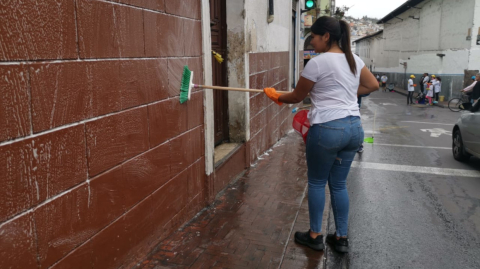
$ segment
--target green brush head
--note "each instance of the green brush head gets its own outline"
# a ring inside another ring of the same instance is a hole
[[[188,66],[184,66],[184,69],[181,82],[180,95],[180,103],[184,104],[183,103],[190,99],[190,97],[192,86],[193,72],[189,70]]]

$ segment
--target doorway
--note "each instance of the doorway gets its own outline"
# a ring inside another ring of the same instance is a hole
[[[210,12],[211,40],[212,50],[222,55],[223,59],[227,59],[227,39],[226,8],[226,0],[210,0]],[[228,91],[215,90],[213,91],[214,101],[214,144],[216,146],[229,141],[229,130],[228,99]],[[213,56],[212,58],[212,80],[214,86],[228,86],[227,73],[227,60],[220,64]]]

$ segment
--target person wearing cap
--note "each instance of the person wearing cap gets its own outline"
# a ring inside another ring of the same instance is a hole
[[[413,94],[415,89],[414,88],[414,84],[413,79],[415,79],[415,76],[413,74],[410,77],[409,81],[408,79],[408,92],[407,101],[407,105],[409,105],[413,104]]]
[[[461,90],[461,92],[467,93],[472,92],[477,83],[477,81],[480,81],[480,73],[475,76],[471,76],[472,80],[474,80],[472,84],[465,88],[466,89]],[[474,103],[474,99],[472,98],[471,93],[470,94],[470,100],[472,104]]]
[[[476,83],[479,81],[480,81],[480,73],[478,73],[475,77],[475,81],[469,86],[462,90],[460,91],[467,93],[472,92],[470,96],[470,100],[472,104],[479,98],[480,98],[480,83]]]
[[[361,122],[358,102],[358,96],[371,93],[379,89],[379,85],[375,77],[360,58],[351,52],[350,27],[346,21],[327,16],[322,16],[310,27],[312,39],[310,43],[319,55],[309,61],[305,67],[294,91],[286,94],[280,94],[272,88],[265,88],[264,92],[270,99],[280,105],[284,103],[290,104],[302,102],[309,93],[312,105],[308,117],[311,126],[309,130],[306,145],[306,156],[308,172],[308,206],[310,222],[310,228],[307,232],[297,231],[294,236],[295,242],[319,251],[325,248],[323,240],[322,225],[325,203],[325,188],[328,181],[336,230],[335,233],[327,235],[326,240],[337,252],[348,252],[348,241],[347,237],[348,227],[349,203],[347,187],[347,178],[353,161],[364,138],[364,132]]]

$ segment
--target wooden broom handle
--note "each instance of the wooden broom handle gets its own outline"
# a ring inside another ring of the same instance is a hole
[[[248,89],[240,88],[226,87],[214,86],[198,85],[193,86],[196,88],[210,89],[221,90],[233,91],[250,92],[259,92],[263,93],[265,91],[258,89]],[[277,92],[283,94],[290,93],[292,92],[284,91],[277,91]]]

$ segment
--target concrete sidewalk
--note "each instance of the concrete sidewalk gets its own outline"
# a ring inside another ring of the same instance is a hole
[[[395,92],[396,92],[405,96],[408,96],[408,91],[405,90],[398,87],[396,87],[394,88]],[[442,108],[448,108],[448,101],[444,101],[436,103],[432,104],[435,106],[438,106]],[[418,91],[415,91],[415,93],[418,93]],[[381,88],[380,90],[382,90]]]
[[[159,244],[144,262],[136,268],[265,268],[324,268],[326,263],[323,252],[318,252],[296,244],[293,240],[295,231],[307,231],[309,227],[307,192],[307,172],[304,142],[299,134],[292,132],[282,139],[240,178],[219,195],[213,205],[200,213],[191,222]],[[330,208],[330,197],[327,190],[325,211],[322,231],[326,232]]]

